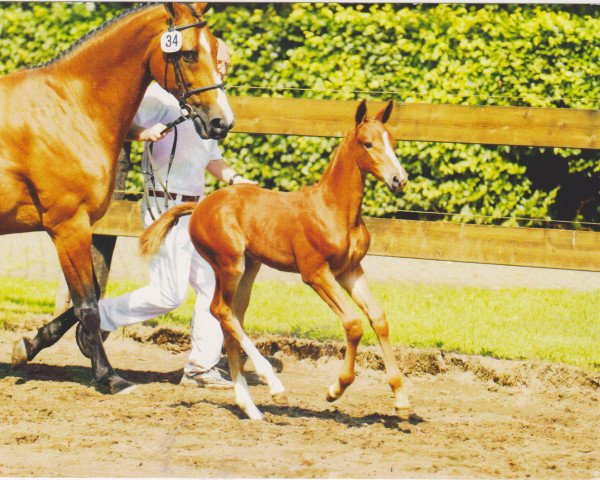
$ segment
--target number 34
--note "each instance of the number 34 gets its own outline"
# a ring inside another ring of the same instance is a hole
[[[170,31],[162,34],[161,39],[161,47],[163,52],[170,53],[176,52],[181,50],[182,42],[182,36],[181,32],[175,31]]]

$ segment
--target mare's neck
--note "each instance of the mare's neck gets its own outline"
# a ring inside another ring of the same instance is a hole
[[[82,106],[97,127],[96,132],[89,132],[92,138],[95,136],[107,145],[114,155],[118,155],[130,125],[151,80],[149,69],[149,46],[152,39],[165,27],[164,22],[160,20],[165,15],[162,6],[135,11],[124,17],[88,39],[81,45],[48,67],[56,80],[56,88],[63,88],[66,94],[65,102]]]
[[[347,222],[348,226],[355,226],[359,224],[361,216],[361,207],[365,183],[365,176],[358,166],[357,152],[360,151],[353,131],[351,131],[336,150],[330,163],[319,182],[318,186],[329,209],[334,210]]]

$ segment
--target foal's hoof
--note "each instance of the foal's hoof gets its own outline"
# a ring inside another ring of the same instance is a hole
[[[78,323],[76,329],[76,342],[81,352],[86,358],[91,359],[92,357],[92,351],[87,340],[86,340],[81,323]],[[101,337],[103,342],[106,340],[110,332],[105,331],[101,331]]]
[[[410,407],[395,407],[396,415],[399,419],[403,421],[407,421],[411,419],[411,411],[412,411]]]
[[[132,393],[137,389],[137,385],[119,377],[111,384],[111,394],[119,394],[119,395]]]
[[[31,344],[29,338],[24,337],[14,343],[13,348],[11,363],[12,368],[15,369],[19,368],[27,364],[29,360],[28,355],[29,348]]]
[[[329,386],[326,396],[326,400],[331,403],[339,399],[339,394],[337,397],[334,392],[335,387],[333,384],[330,388]]]
[[[273,401],[277,404],[280,405],[288,405],[288,397],[286,392],[282,392],[280,393],[272,394]]]

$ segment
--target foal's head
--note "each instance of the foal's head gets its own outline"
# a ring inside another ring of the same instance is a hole
[[[386,106],[373,119],[367,116],[366,100],[362,100],[357,109],[355,119],[356,123],[355,134],[360,150],[358,158],[358,164],[361,170],[371,173],[378,179],[383,182],[394,192],[401,192],[408,183],[408,176],[394,152],[395,140],[384,124],[389,120],[394,103],[390,100]]]
[[[193,113],[196,129],[203,138],[224,138],[234,123],[234,116],[225,94],[221,76],[217,64],[218,40],[210,31],[203,16],[207,3],[165,3],[166,19],[165,30],[171,38],[164,38],[159,46],[157,38],[151,53],[149,62],[152,75],[158,83],[171,93]]]

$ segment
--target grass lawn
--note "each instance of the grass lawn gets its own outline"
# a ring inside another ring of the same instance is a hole
[[[600,371],[600,289],[593,292],[575,292],[563,290],[507,289],[372,284],[372,290],[387,314],[393,343],[418,347],[437,347],[445,350],[513,359],[539,359],[574,365]],[[318,296],[306,285],[274,282],[260,282],[255,285],[245,325],[249,332],[266,332],[321,339],[344,339],[341,323]],[[58,283],[18,279],[0,278],[0,328],[8,317],[26,313],[52,313]],[[195,296],[192,292],[180,308],[152,323],[188,325]],[[116,296],[141,285],[133,282],[109,282],[107,296]],[[377,344],[376,338],[365,319],[363,344]]]

